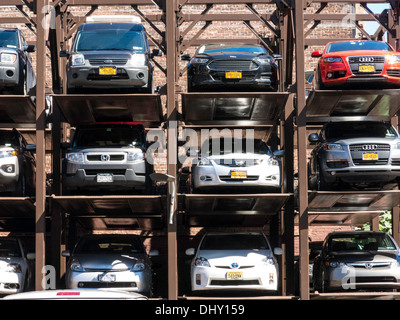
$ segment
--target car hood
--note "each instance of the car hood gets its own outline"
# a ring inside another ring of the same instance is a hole
[[[0,270],[4,268],[10,263],[21,263],[23,262],[23,258],[21,257],[0,257]]]
[[[364,138],[360,138],[340,139],[330,139],[326,141],[329,143],[336,143],[345,145],[358,144],[369,144],[373,143],[374,144],[390,144],[394,142],[395,140],[399,140],[400,142],[400,139],[396,138],[397,137],[389,138],[379,138],[368,137]]]
[[[390,262],[395,261],[398,256],[397,252],[391,251],[382,252],[380,251],[366,251],[358,252],[354,251],[352,252],[331,252],[329,256],[331,260],[334,259],[343,262]]]
[[[99,152],[97,153],[112,152],[131,152],[129,153],[143,152],[143,150],[139,148],[135,147],[124,146],[106,147],[101,147],[95,146],[97,147],[86,147],[70,149],[68,152],[79,152],[86,153],[91,152],[89,153],[94,153]]]
[[[113,58],[122,59],[120,58],[130,59],[133,53],[134,52],[132,52],[128,50],[101,50],[97,51],[81,51],[76,53],[80,53],[84,55],[86,59],[107,59],[112,60]]]
[[[256,53],[250,53],[236,52],[232,52],[228,53],[224,52],[225,53],[220,53],[205,54],[201,56],[203,57],[209,57],[216,60],[219,59],[228,59],[247,60],[251,60],[261,55],[262,54]],[[269,55],[264,55],[267,56]]]
[[[267,257],[273,257],[271,250],[208,250],[202,250],[198,252],[197,257],[201,257],[206,258],[209,262],[211,266],[229,266],[233,263],[236,263],[240,266],[248,266],[253,265],[260,262]]]
[[[396,52],[375,50],[356,50],[352,51],[341,51],[324,54],[323,58],[328,57],[335,57],[339,56],[344,57],[355,56],[372,55],[379,56],[396,55],[400,55],[400,54]]]
[[[146,255],[144,254],[127,255],[115,254],[76,254],[72,257],[78,259],[82,267],[86,269],[92,269],[123,270],[131,267],[135,264],[138,259],[146,259]]]
[[[211,155],[206,157],[206,158],[211,160],[224,159],[245,159],[243,160],[250,159],[248,160],[255,159],[263,159],[268,158],[271,156],[264,154],[244,153],[228,153],[230,154],[216,155]]]

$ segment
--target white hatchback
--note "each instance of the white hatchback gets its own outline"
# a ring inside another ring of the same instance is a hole
[[[274,292],[278,291],[279,269],[277,261],[274,255],[281,255],[284,251],[280,248],[275,248],[274,254],[267,239],[263,233],[255,232],[244,232],[242,233],[206,233],[200,243],[196,253],[194,247],[186,250],[186,255],[194,255],[191,265],[191,283],[192,291],[221,290],[261,290]]]

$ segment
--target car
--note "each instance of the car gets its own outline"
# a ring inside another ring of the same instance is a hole
[[[128,123],[100,122],[96,124],[80,125],[76,127],[71,143],[65,143],[61,146],[66,150],[65,158],[63,162],[63,194],[67,195],[84,191],[98,191],[103,190],[111,192],[128,190],[132,191],[151,192],[152,182],[149,176],[153,171],[153,167],[144,159],[147,146],[145,127],[139,123]]]
[[[0,294],[3,295],[13,294],[22,292],[30,288],[33,280],[32,268],[31,261],[35,258],[35,254],[31,252],[27,253],[23,244],[20,238],[7,236],[8,237],[0,237]]]
[[[313,58],[319,58],[315,71],[315,89],[320,90],[332,89],[361,88],[378,88],[391,87],[398,88],[400,84],[400,53],[395,51],[391,45],[385,42],[369,40],[353,40],[351,41],[339,41],[329,42],[326,46],[323,52],[315,51],[311,54]]]
[[[309,283],[311,287],[313,284],[313,271],[314,259],[321,253],[323,241],[310,241],[309,244]]]
[[[255,44],[235,43],[226,43],[214,44],[210,43],[199,47],[196,51],[193,57],[187,54],[181,56],[181,60],[189,62],[187,66],[187,92],[222,90],[230,89],[237,90],[245,89],[246,91],[254,89],[260,91],[268,90],[271,91],[277,91],[279,85],[277,60],[281,59],[281,55],[270,55],[264,46]]]
[[[230,190],[235,189],[239,191],[262,190],[280,191],[282,183],[282,165],[279,157],[283,156],[283,150],[272,151],[268,144],[260,139],[234,138],[227,138],[222,137],[206,139],[203,144],[200,151],[188,151],[188,156],[196,156],[192,162],[191,175],[191,179],[194,193],[211,191],[218,189]]]
[[[36,78],[32,63],[31,53],[35,51],[35,45],[28,45],[20,30],[17,28],[0,28],[0,90],[4,93],[11,93],[19,95],[35,95],[33,90],[36,86]]]
[[[318,190],[329,190],[336,186],[379,186],[396,180],[400,175],[400,139],[398,131],[389,123],[377,121],[339,121],[324,124],[320,134],[314,133],[309,135],[308,140],[314,147],[311,153],[308,171],[310,189]]]
[[[82,236],[74,248],[72,253],[68,250],[63,251],[62,255],[69,258],[65,277],[67,289],[85,289],[104,288],[140,293],[148,297],[152,296],[152,270],[150,256],[158,255],[158,250],[152,250],[147,254],[140,236],[136,235],[106,234],[90,234]]]
[[[162,52],[158,49],[150,50],[145,30],[138,16],[91,16],[78,29],[70,52],[62,50],[59,55],[68,59],[66,66],[67,82],[67,93],[79,93],[88,89],[123,89],[132,92],[154,93],[153,72],[154,68],[151,59],[155,56],[160,56]]]
[[[52,289],[50,290],[34,291],[15,294],[11,294],[1,299],[6,300],[148,300],[147,297],[137,293],[131,292],[113,290],[95,289],[76,289],[72,290],[68,289],[64,289],[58,290]]]
[[[279,279],[279,267],[276,259],[274,255],[282,255],[284,251],[280,248],[275,248],[273,252],[268,240],[264,234],[260,232],[242,232],[228,233],[207,232],[203,237],[198,247],[197,251],[193,248],[187,249],[185,253],[189,256],[194,256],[191,263],[191,288],[193,292],[216,291],[214,290],[266,291],[273,293],[277,292]]]
[[[399,247],[391,236],[381,231],[338,231],[328,234],[324,241],[321,254],[315,257],[313,271],[314,289],[320,292],[352,290],[363,290],[374,289],[374,290],[399,289],[400,283]]]
[[[5,193],[10,193],[15,196],[29,196],[35,194],[36,166],[34,152],[36,148],[36,144],[28,144],[26,140],[20,132],[16,129],[8,130],[4,129],[0,131],[0,192]]]

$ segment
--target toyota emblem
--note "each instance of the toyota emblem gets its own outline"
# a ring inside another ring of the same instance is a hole
[[[235,262],[233,263],[231,263],[231,267],[232,269],[236,269],[239,268],[239,264]]]

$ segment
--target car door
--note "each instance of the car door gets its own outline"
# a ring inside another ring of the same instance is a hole
[[[27,183],[29,187],[34,188],[35,186],[35,182],[36,164],[34,154],[31,150],[27,150],[27,142],[24,137],[20,134],[19,133],[19,138],[23,156],[25,166]]]
[[[23,45],[22,49],[24,60],[24,64],[26,68],[26,74],[27,92],[29,93],[31,89],[35,88],[36,84],[36,79],[34,70],[32,64],[32,59],[30,53],[25,49],[28,48],[28,44],[22,35],[21,36],[21,42]]]

